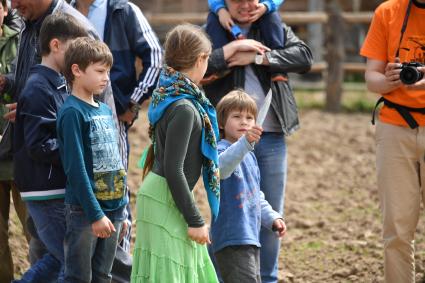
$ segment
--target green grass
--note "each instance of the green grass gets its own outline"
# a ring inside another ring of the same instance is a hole
[[[351,113],[359,112],[364,113],[368,113],[372,112],[375,106],[378,96],[375,94],[368,92],[364,84],[358,84],[348,83],[344,85],[344,89],[341,100],[342,102],[341,111]],[[325,91],[322,86],[315,87],[311,86],[306,87],[296,86],[295,85],[294,90],[297,103],[300,109],[325,109],[326,97]]]

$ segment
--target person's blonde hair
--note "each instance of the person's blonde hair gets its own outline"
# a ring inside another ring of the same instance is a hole
[[[234,111],[238,111],[243,112],[245,111],[251,114],[255,117],[257,116],[257,107],[256,103],[253,98],[249,96],[246,92],[240,89],[231,91],[223,97],[218,103],[216,107],[218,126],[219,124],[221,138],[224,138],[223,134],[225,134],[223,130],[229,116],[230,112]]]
[[[85,71],[88,66],[92,64],[100,62],[105,64],[109,67],[111,67],[113,63],[113,58],[109,48],[106,44],[98,40],[93,39],[88,37],[81,37],[72,41],[69,46],[65,53],[64,68],[63,74],[68,83],[72,85],[72,83],[74,80],[74,76],[71,68],[73,64],[77,64],[80,70]]]
[[[212,48],[211,43],[207,35],[200,27],[190,24],[183,24],[175,27],[167,33],[164,45],[165,52],[164,59],[167,65],[178,71],[188,69],[194,66],[199,56],[208,56],[211,52]]]

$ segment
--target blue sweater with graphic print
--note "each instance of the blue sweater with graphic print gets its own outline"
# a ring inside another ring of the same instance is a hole
[[[253,152],[253,148],[243,135],[238,141],[233,144],[223,139],[218,142],[220,174],[221,179],[220,186],[221,190],[220,203],[220,209],[217,219],[212,224],[211,230],[212,238],[212,248],[214,253],[228,246],[241,245],[252,245],[260,247],[259,237],[261,225],[271,230],[275,219],[281,218],[280,214],[274,211],[268,202],[264,199],[264,195],[260,188],[260,174],[256,158]]]
[[[111,110],[107,105],[100,102],[97,107],[87,103],[72,95],[67,99],[59,112],[57,123],[57,129],[61,159],[67,179],[65,198],[65,203],[81,206],[88,220],[92,223],[102,218],[105,211],[115,211],[127,204],[128,200],[126,190],[126,175],[119,151],[117,133]]]

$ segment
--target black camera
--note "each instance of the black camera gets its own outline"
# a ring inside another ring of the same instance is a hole
[[[403,84],[410,85],[415,83],[423,78],[424,74],[416,68],[420,67],[424,67],[425,65],[422,64],[417,62],[411,62],[409,63],[402,63],[400,75],[400,80],[401,80]]]

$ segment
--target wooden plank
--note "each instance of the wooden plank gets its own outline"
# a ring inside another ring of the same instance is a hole
[[[350,62],[345,62],[347,63],[343,63],[343,67],[344,71],[349,72],[364,73],[366,69],[366,63]]]
[[[314,63],[311,68],[310,72],[322,72],[328,69],[326,68],[328,67],[327,62],[316,62],[318,63]]]
[[[303,24],[316,23],[326,23],[328,20],[328,15],[324,12],[280,12],[281,16],[284,22],[289,25]]]
[[[196,24],[204,24],[207,17],[207,13],[203,12],[200,13],[195,12],[191,13],[146,13],[146,17],[151,25],[173,25],[185,22]],[[280,12],[281,16],[284,22],[290,25],[297,25],[315,23],[326,23],[328,20],[328,15],[324,12]],[[345,12],[341,14],[345,22],[353,24],[358,23],[369,24],[373,16],[373,12]]]
[[[353,24],[361,23],[362,24],[369,24],[371,21],[373,16],[373,12],[355,12],[351,13],[347,12],[343,12],[342,15],[342,16],[346,23]]]
[[[356,73],[364,73],[366,69],[366,65],[365,63],[351,62],[343,62],[342,67],[345,72]],[[327,70],[328,66],[327,62],[318,62],[313,64],[311,69],[310,72],[315,72],[315,73],[319,72],[323,72]]]
[[[146,17],[151,25],[174,25],[182,23],[187,22],[200,25],[205,23],[207,17],[207,13],[146,13]],[[290,25],[300,24],[317,23],[326,23],[328,19],[327,13],[321,12],[282,12],[281,15],[284,22]]]

